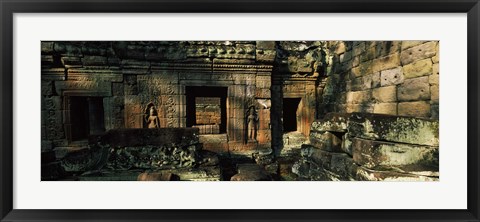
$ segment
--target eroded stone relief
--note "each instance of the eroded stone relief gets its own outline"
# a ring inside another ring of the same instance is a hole
[[[439,114],[439,41],[176,41],[59,42],[42,42],[41,56],[42,100],[42,179],[47,180],[276,180],[438,180],[438,133],[435,129]],[[85,110],[84,121],[72,121],[72,115],[82,115],[71,109],[69,96],[94,98],[95,107]],[[82,129],[86,131],[95,127],[95,134],[72,136],[72,129]],[[92,125],[88,116],[103,119],[104,123]],[[416,130],[391,131],[393,125]],[[297,101],[294,105],[286,105],[289,99]],[[134,140],[129,133],[138,137]]]

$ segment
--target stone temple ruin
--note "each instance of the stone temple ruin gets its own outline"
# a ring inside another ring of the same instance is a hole
[[[42,117],[41,170],[42,180],[139,180],[242,181],[301,180],[422,181],[439,181],[439,41],[169,41],[165,42],[125,41],[93,41],[53,42],[43,41],[41,45],[41,107]]]

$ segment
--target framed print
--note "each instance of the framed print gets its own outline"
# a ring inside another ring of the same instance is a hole
[[[2,46],[1,215],[2,221],[78,220],[187,221],[231,220],[252,221],[290,221],[419,220],[478,221],[478,35],[478,1],[438,1],[388,2],[352,1],[328,2],[319,0],[299,3],[285,1],[233,2],[199,1],[168,2],[96,1],[90,2],[2,1]]]

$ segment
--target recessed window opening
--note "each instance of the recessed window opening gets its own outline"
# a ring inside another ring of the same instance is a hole
[[[227,87],[187,86],[186,91],[187,106],[186,109],[186,119],[187,127],[195,127],[199,128],[201,134],[213,134],[226,133],[226,127],[227,113],[226,107]]]

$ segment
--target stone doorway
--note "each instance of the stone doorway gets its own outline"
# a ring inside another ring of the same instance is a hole
[[[296,131],[300,131],[299,128],[300,124],[299,123],[300,110],[300,106],[301,98],[284,98],[283,101],[283,125],[284,133],[292,132]]]

